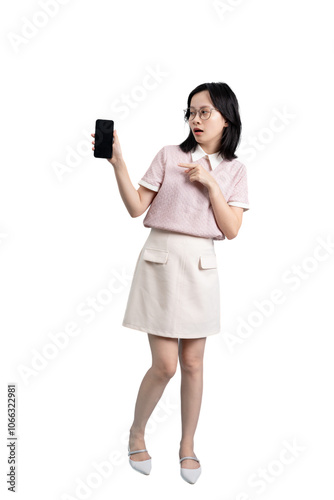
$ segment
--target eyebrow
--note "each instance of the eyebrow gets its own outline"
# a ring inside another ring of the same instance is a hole
[[[200,109],[204,108],[205,107],[210,107],[211,106],[209,103],[208,105],[204,105],[199,108]],[[190,106],[189,109],[193,108],[194,109],[196,108],[194,106]]]

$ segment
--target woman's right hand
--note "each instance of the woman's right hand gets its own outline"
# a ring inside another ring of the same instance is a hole
[[[123,158],[120,144],[116,130],[114,130],[113,135],[112,156],[110,159],[106,159],[115,167],[117,167],[120,163]],[[94,150],[95,140],[93,140],[92,143],[93,145],[92,150]],[[95,132],[90,135],[95,138]]]

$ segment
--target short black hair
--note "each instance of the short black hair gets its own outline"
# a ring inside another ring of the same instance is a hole
[[[224,159],[229,160],[236,158],[235,152],[240,140],[242,126],[239,111],[239,105],[235,94],[227,84],[222,82],[213,82],[209,83],[204,83],[198,86],[188,95],[187,108],[189,108],[193,95],[203,91],[208,90],[212,101],[215,108],[217,108],[228,123],[228,126],[223,129],[220,148],[219,152]],[[183,152],[195,151],[198,143],[195,139],[191,130],[190,131],[188,137],[179,146]],[[185,116],[185,122],[189,117],[189,110]]]

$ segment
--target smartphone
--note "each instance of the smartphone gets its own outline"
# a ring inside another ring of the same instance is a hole
[[[105,119],[97,119],[95,126],[95,142],[94,157],[98,158],[102,158],[111,159],[112,157],[113,131],[114,133],[114,121]]]

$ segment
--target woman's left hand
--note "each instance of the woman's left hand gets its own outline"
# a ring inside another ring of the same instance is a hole
[[[193,163],[178,163],[179,167],[186,168],[185,173],[189,173],[189,180],[192,182],[197,181],[203,184],[208,189],[216,184],[216,181],[209,173],[204,167],[199,164]]]

